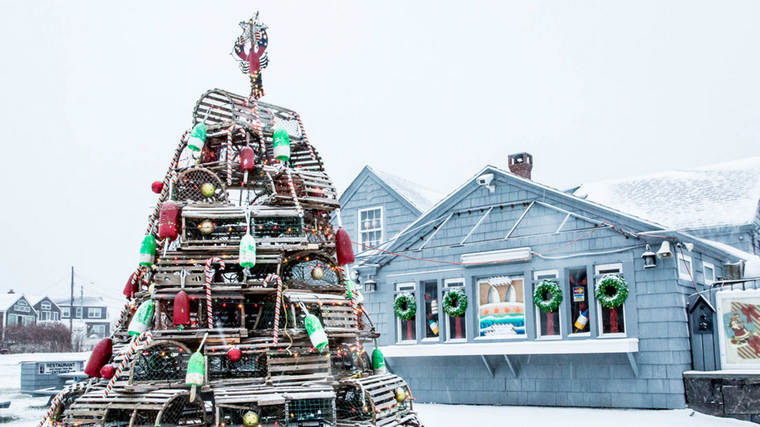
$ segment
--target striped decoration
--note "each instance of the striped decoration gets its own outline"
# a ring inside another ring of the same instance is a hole
[[[273,342],[276,347],[278,343],[279,331],[279,320],[281,303],[282,293],[282,283],[281,279],[277,274],[271,273],[265,279],[263,284],[266,288],[272,280],[275,280],[277,285],[277,291],[275,305],[275,309],[273,331]]]
[[[261,153],[261,158],[265,159],[267,155],[266,147],[262,127],[261,120],[258,111],[258,101],[253,99],[252,107],[252,111],[256,119],[253,125],[259,138]]]
[[[212,271],[211,267],[213,263],[218,263],[223,271],[225,264],[223,260],[217,257],[211,257],[206,261],[205,266],[204,272],[205,276],[205,282],[206,298],[207,310],[208,328],[213,330],[213,313],[211,295],[211,291]]]
[[[746,324],[753,324],[755,331],[760,331],[760,305],[754,304],[749,304],[732,301],[731,304],[731,312],[741,313],[740,316],[742,317]],[[757,335],[753,336],[750,330],[750,337],[747,342],[737,345],[736,351],[738,356],[743,359],[757,360],[760,359],[760,346],[758,343],[760,339]]]
[[[152,340],[152,335],[150,331],[145,331],[140,335],[132,339],[129,346],[122,350],[120,355],[121,361],[116,369],[112,378],[111,378],[103,391],[103,398],[108,397],[119,377],[123,371],[129,364],[134,355],[138,349],[150,344]]]
[[[291,171],[289,167],[285,167],[285,171],[288,177],[288,186],[295,205],[297,211],[300,218],[304,218],[304,211],[297,197]]]
[[[152,214],[150,215],[146,232],[146,235],[152,233],[156,225],[161,205],[169,196],[169,181],[178,165],[179,159],[184,148],[187,143],[187,140],[191,132],[188,129],[182,136],[173,156],[166,174],[165,175],[163,181],[163,187],[156,205]]]
[[[296,120],[297,120],[302,138],[303,141],[306,145],[309,151],[312,160],[317,161],[316,155],[308,139],[303,123],[299,114],[295,113],[293,115]]]

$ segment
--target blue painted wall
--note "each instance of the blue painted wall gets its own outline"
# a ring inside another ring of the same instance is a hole
[[[510,356],[517,366],[517,376],[512,375],[501,356],[487,356],[489,364],[495,368],[493,377],[479,356],[388,358],[391,369],[409,381],[416,399],[425,402],[648,408],[685,408],[682,372],[692,368],[691,350],[686,311],[686,298],[702,285],[679,279],[676,258],[660,259],[655,269],[643,269],[644,242],[604,226],[603,221],[634,231],[652,230],[651,225],[570,197],[558,195],[519,179],[497,172],[493,194],[473,181],[420,219],[419,224],[434,220],[438,231],[430,226],[396,244],[392,250],[415,257],[458,263],[462,254],[527,246],[544,257],[534,257],[527,261],[497,265],[465,266],[384,256],[369,260],[381,266],[361,269],[363,278],[373,275],[378,284],[378,291],[365,295],[365,306],[381,334],[380,345],[392,345],[397,341],[396,320],[392,307],[397,283],[416,282],[418,314],[424,306],[421,283],[432,280],[438,282],[438,301],[442,300],[444,280],[464,277],[470,303],[467,312],[467,342],[474,342],[477,334],[477,310],[476,280],[495,275],[519,275],[525,278],[527,341],[536,340],[535,311],[531,298],[533,271],[559,269],[564,298],[561,319],[563,339],[604,340],[599,335],[595,304],[591,304],[591,337],[566,337],[570,326],[567,268],[586,267],[591,291],[595,264],[621,263],[631,293],[625,303],[626,337],[639,338],[639,351],[635,356],[640,372],[636,378],[625,354],[540,355]],[[706,256],[698,246],[690,255],[694,261],[695,282],[701,281],[701,257],[719,266],[723,261],[714,249],[705,249],[714,255]],[[508,239],[504,238],[532,201],[540,201],[588,218],[570,217],[557,233],[558,226],[566,219],[566,213],[536,204],[527,213]],[[440,321],[439,342],[422,342],[425,325],[418,320],[416,328],[419,346],[444,342],[446,322]],[[460,244],[489,207],[497,205],[464,243]],[[594,254],[558,259],[549,258],[584,253]],[[439,307],[439,320],[445,315]]]

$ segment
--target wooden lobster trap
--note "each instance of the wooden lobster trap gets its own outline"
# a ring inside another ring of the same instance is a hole
[[[334,426],[336,422],[335,401],[335,394],[331,387],[323,385],[311,385],[302,387],[282,386],[278,387],[246,386],[235,386],[213,389],[216,409],[216,425],[241,425],[245,414],[250,411],[256,413],[261,426]]]
[[[132,391],[156,388],[176,387],[184,384],[187,363],[192,352],[187,346],[180,342],[168,340],[157,340],[138,351],[134,357],[130,366],[128,384],[125,388]]]
[[[178,173],[176,185],[172,189],[171,199],[179,202],[190,203],[205,203],[209,204],[224,203],[228,202],[228,195],[225,185],[218,175],[211,170],[200,166],[194,166],[183,170]]]
[[[384,374],[358,378],[352,378],[341,380],[337,389],[337,412],[341,421],[340,426],[416,426],[420,425],[412,408],[412,399],[410,390],[406,382],[401,378],[392,374]],[[397,390],[403,391],[403,399],[397,399],[402,396]]]

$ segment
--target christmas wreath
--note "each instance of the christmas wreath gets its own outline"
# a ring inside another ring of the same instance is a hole
[[[404,320],[408,320],[414,317],[416,313],[416,302],[413,296],[409,294],[404,293],[396,296],[394,303],[394,312],[400,319]]]
[[[443,309],[445,313],[452,317],[462,317],[465,313],[468,303],[467,297],[461,290],[453,290],[446,293],[443,299]]]
[[[559,307],[563,299],[562,291],[556,281],[547,279],[544,279],[535,287],[533,295],[533,300],[536,306],[543,312],[555,312]],[[547,294],[550,298],[546,298]]]
[[[597,283],[595,289],[595,296],[602,306],[606,308],[615,308],[621,306],[625,301],[628,295],[628,288],[624,279],[620,276],[616,274],[605,274]]]

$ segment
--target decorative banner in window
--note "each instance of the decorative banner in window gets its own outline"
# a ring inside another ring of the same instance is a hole
[[[721,357],[723,369],[738,368],[755,368],[760,370],[760,290],[748,290],[740,291],[720,291],[715,295],[718,302],[718,317],[720,324],[719,334],[721,345]]]
[[[512,278],[504,276],[497,276],[478,282],[479,298],[479,335],[494,338],[524,336],[525,332],[524,282],[522,278]]]

